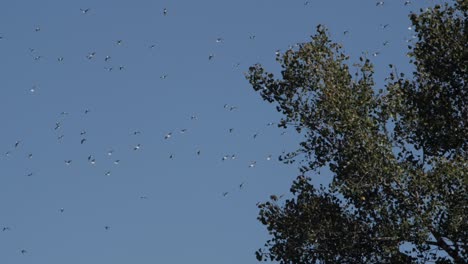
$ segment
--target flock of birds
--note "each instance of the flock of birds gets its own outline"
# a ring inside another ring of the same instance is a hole
[[[51,127],[55,134],[56,140],[59,142],[65,141],[68,135],[63,132],[63,128],[70,113],[64,111],[59,114],[60,118]],[[28,149],[28,145],[21,139],[12,142],[11,148],[5,151],[3,156],[7,158],[20,151],[20,149]],[[166,132],[161,140],[165,141],[174,140],[174,137],[185,134],[190,133],[190,128],[183,128]],[[119,158],[114,158],[116,153],[114,148],[110,148],[102,151],[112,163],[116,167],[123,161]],[[80,162],[85,162],[91,165],[95,165],[100,161],[95,152],[81,158]],[[76,144],[83,145],[88,144],[88,130],[75,131],[79,138]],[[219,161],[224,162],[238,159],[237,153],[226,153],[219,156]],[[126,151],[131,152],[140,152],[144,147],[144,142],[136,142]],[[35,48],[30,48],[29,51],[34,61],[39,61],[44,57],[36,52]],[[120,65],[116,66],[106,66],[104,69],[108,71],[116,70],[121,71],[126,70],[125,65]],[[84,58],[88,60],[96,60],[98,56],[97,52],[91,50]],[[224,104],[223,110],[231,112],[239,110],[236,105]],[[66,158],[63,161],[63,166],[67,166],[72,167],[77,160]],[[140,129],[129,132],[129,136],[136,138],[143,133]],[[250,160],[246,165],[247,168],[255,168],[259,160]],[[111,176],[113,172],[117,168],[109,168],[101,173],[105,176]],[[246,185],[246,180],[237,183],[236,190],[243,190]],[[79,10],[82,15],[87,15],[93,10],[90,8],[83,8]],[[267,161],[271,161],[275,155],[268,153],[261,159]],[[8,232],[12,230],[12,226],[0,226],[1,232]],[[113,58],[109,55],[107,55],[102,58],[106,64],[110,64]],[[84,109],[82,113],[85,117],[94,114],[90,109]],[[219,193],[223,197],[227,197],[234,191],[226,190]],[[29,89],[29,93],[37,93],[39,87],[35,85]],[[254,140],[261,136],[261,132],[254,132],[250,138]],[[33,159],[35,153],[26,151],[26,159]],[[167,158],[170,160],[176,159],[176,153],[167,153]],[[193,155],[198,156],[203,155],[202,150],[199,148],[194,151]],[[199,116],[192,114],[189,119],[193,122],[197,122]],[[27,171],[24,175],[28,177],[36,176],[34,171]],[[223,37],[218,37],[214,41],[219,44],[225,43]],[[119,39],[115,41],[115,45],[120,46],[124,45],[124,40]],[[58,56],[56,62],[62,63],[67,59],[63,56]],[[225,133],[231,134],[236,132],[235,127],[230,127]],[[169,10],[165,8],[160,12],[164,16],[169,16]],[[375,6],[380,7],[385,5],[385,1],[377,1]],[[215,54],[209,53],[207,59],[210,61],[215,59]],[[391,25],[387,24],[381,24],[380,29],[385,30]],[[155,43],[148,45],[148,49],[155,49],[158,45]],[[382,43],[383,48],[390,45],[390,41],[387,40]],[[270,122],[264,125],[271,128],[276,125],[274,122]],[[27,254],[28,250],[23,248],[18,251],[22,254]],[[381,50],[370,53],[374,57],[379,55]],[[41,26],[34,27],[35,32],[41,32]],[[168,74],[163,74],[158,78],[163,79],[168,78]],[[138,198],[145,200],[149,198],[147,195],[142,195]],[[251,40],[255,40],[256,36],[252,34],[247,37]],[[66,208],[58,208],[59,213],[64,213]],[[109,230],[112,228],[108,225],[104,225],[104,230]],[[404,6],[411,5],[411,1],[405,1]],[[342,35],[348,35],[351,31],[345,30]],[[7,37],[0,34],[0,41]],[[304,5],[309,5],[311,1],[305,1]],[[406,40],[408,42],[415,38],[414,36]],[[280,135],[284,135],[287,131],[282,131]],[[239,63],[235,63],[235,67],[239,67]],[[413,30],[410,26],[407,30]],[[279,49],[275,53],[280,54]]]

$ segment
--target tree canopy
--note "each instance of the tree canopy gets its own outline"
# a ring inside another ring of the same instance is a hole
[[[438,263],[467,263],[468,197],[466,188],[468,165],[467,153],[468,117],[468,75],[467,18],[468,2],[461,0],[450,2],[409,15],[418,38],[410,45],[408,54],[415,70],[409,78],[389,64],[392,72],[385,80],[385,86],[379,89],[374,82],[374,66],[368,58],[362,56],[357,64],[352,64],[340,45],[331,40],[325,27],[320,24],[310,42],[298,44],[296,48],[276,55],[281,67],[281,78],[277,78],[258,64],[250,67],[247,77],[253,88],[267,101],[276,105],[276,109],[283,114],[278,127],[293,127],[305,137],[297,150],[279,158],[286,163],[299,162],[301,173],[289,188],[293,198],[283,201],[273,195],[269,201],[259,204],[259,219],[272,237],[255,253],[258,260],[273,260],[282,263],[425,263],[431,261]],[[329,169],[333,177],[329,186],[314,187],[310,178],[324,167]]]

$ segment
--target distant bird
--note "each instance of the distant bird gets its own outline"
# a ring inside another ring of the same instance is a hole
[[[408,1],[405,1],[404,5],[406,6],[411,4],[411,1],[407,0]]]
[[[81,139],[80,143],[83,144],[88,140],[86,138],[82,138],[84,139]]]
[[[226,155],[222,157],[222,161],[223,161],[227,160],[229,156],[227,155]]]
[[[72,162],[72,160],[65,160],[65,164],[68,165],[70,165]]]
[[[112,57],[108,55],[104,58],[105,62],[108,62],[111,58]]]
[[[84,114],[87,114],[91,111],[89,109],[85,109],[84,112]]]
[[[87,9],[80,9],[80,10],[82,14],[86,14],[92,9],[88,8],[85,8]]]
[[[380,24],[381,29],[386,29],[389,25],[390,24]]]
[[[96,52],[91,52],[86,56],[89,60],[94,58],[96,54]]]
[[[145,199],[145,200],[149,198],[146,196],[140,196],[140,199]]]
[[[10,227],[3,227],[2,230],[3,232],[7,231],[10,231],[11,230]]]
[[[229,111],[232,111],[237,109],[237,107],[235,106],[231,106],[230,108],[229,106]]]
[[[142,134],[141,133],[141,131],[137,130],[138,131],[135,131],[131,134],[136,135]]]
[[[192,120],[196,120],[199,118],[195,115],[191,115],[190,119]]]
[[[376,6],[383,6],[384,5],[384,1],[378,1],[376,4]]]
[[[216,39],[216,43],[222,43],[224,41],[223,38],[220,37]]]
[[[115,160],[114,163],[116,165],[118,165],[120,162],[120,160]]]
[[[267,160],[269,161],[270,159],[271,161],[272,155],[268,155],[266,159]]]
[[[223,192],[222,195],[224,197],[225,197],[230,193],[228,192]]]
[[[34,59],[36,61],[38,61],[43,57],[39,55],[37,56],[35,56]]]
[[[80,133],[80,135],[85,135],[88,133],[84,130],[83,129]]]
[[[30,92],[32,93],[36,92],[37,88],[38,87],[34,85],[34,86],[30,88]]]
[[[40,26],[38,26],[35,28],[35,32],[39,32],[41,30]]]
[[[65,59],[63,57],[59,57],[56,59],[60,62],[61,62]]]
[[[30,177],[34,174],[31,172],[26,175],[29,177]]]
[[[114,150],[113,151],[112,149],[108,151],[107,154],[109,156],[111,156],[113,154]]]
[[[156,44],[152,44],[149,46],[150,49],[154,49],[156,46]]]
[[[105,230],[110,230],[110,226],[105,226],[105,228],[104,226]]]
[[[232,160],[236,159],[236,155],[234,154],[232,154],[231,157]]]
[[[61,140],[64,136],[65,135],[61,135],[56,138],[59,140]]]
[[[160,76],[160,79],[165,79],[169,76],[166,74],[164,74]]]
[[[249,164],[249,168],[251,168],[255,167],[256,163],[256,161],[253,161]]]
[[[349,30],[345,30],[343,33],[343,35],[348,35],[349,34]]]
[[[175,157],[174,154],[170,154],[169,159],[173,159]]]
[[[240,190],[243,189],[244,185],[244,183],[243,181],[240,185],[239,183],[239,188]]]
[[[68,115],[70,113],[63,111],[59,114],[62,115]]]
[[[387,46],[390,42],[388,41],[384,41],[383,44],[383,46]]]
[[[201,150],[197,150],[196,154],[197,152],[197,155],[199,155],[201,154]]]
[[[7,151],[5,154],[5,156],[9,157],[11,153],[11,151]]]
[[[256,133],[253,135],[253,139],[256,139],[258,137],[258,133]]]
[[[271,126],[275,124],[276,123],[270,122],[266,124],[268,125],[266,126]]]
[[[249,39],[254,40],[256,37],[256,35],[251,35],[250,34]]]
[[[170,138],[171,138],[172,134],[172,132],[167,133],[164,137],[165,140],[166,138],[166,140]]]
[[[15,148],[17,148],[21,142],[20,140],[17,140],[14,145]]]
[[[22,254],[26,254],[29,252],[27,250],[23,249],[21,249],[20,252]]]
[[[180,133],[183,134],[188,131],[187,130],[187,129],[182,129],[181,128]]]
[[[379,55],[381,53],[379,52],[374,52],[372,55],[375,57]]]
[[[164,8],[163,11],[163,15],[166,16],[167,16],[168,12],[167,8]]]
[[[210,54],[208,57],[209,60],[212,60],[213,59],[215,55],[214,54]]]
[[[231,128],[228,130],[230,134],[231,133],[232,133],[234,129],[235,128]]]
[[[60,208],[59,211],[61,213],[65,212],[64,211],[64,208]]]
[[[61,122],[56,122],[54,130],[59,130],[57,129],[61,128]]]
[[[119,65],[119,70],[121,71],[125,69],[125,66],[121,65],[120,67]]]
[[[90,160],[90,163],[93,165],[97,164],[96,163],[96,162],[95,158],[94,158]]]
[[[31,153],[30,154],[29,152],[28,157],[30,160],[33,156],[33,154]]]
[[[110,171],[106,171],[105,174],[105,176],[110,176],[111,174],[111,172]]]
[[[121,45],[123,41],[121,40],[117,40],[116,43],[117,45]]]
[[[141,144],[138,144],[134,146],[133,149],[134,151],[135,149],[135,151],[140,149],[141,148]]]
[[[110,72],[111,71],[113,70],[113,67],[105,67],[103,68]]]

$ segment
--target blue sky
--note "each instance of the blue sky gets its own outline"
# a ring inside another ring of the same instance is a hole
[[[405,40],[413,35],[407,15],[411,10],[418,11],[423,0],[405,6],[403,1],[385,1],[384,6],[376,6],[376,1],[358,1],[304,0],[174,1],[109,1],[10,0],[0,2],[0,118],[1,122],[0,153],[0,263],[69,263],[256,263],[254,253],[268,238],[266,231],[256,219],[258,210],[254,204],[268,199],[269,195],[287,193],[291,182],[299,173],[296,165],[285,165],[277,161],[278,154],[296,149],[301,136],[266,124],[280,119],[272,105],[262,101],[245,80],[244,73],[253,63],[261,63],[275,73],[279,70],[275,60],[275,50],[285,50],[291,45],[309,40],[319,22],[328,27],[333,40],[342,42],[354,62],[364,50],[375,64],[377,85],[382,85],[390,63],[397,65],[401,71],[409,71]],[[314,183],[327,182],[328,174],[314,177]]]

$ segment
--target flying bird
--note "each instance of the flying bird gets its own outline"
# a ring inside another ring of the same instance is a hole
[[[72,160],[65,160],[65,164],[68,165],[70,165],[72,162]]]
[[[166,16],[168,12],[167,8],[164,8],[163,11],[163,15]]]
[[[80,8],[81,13],[83,14],[87,14],[90,10],[90,8],[82,9]]]
[[[133,150],[135,150],[135,151],[140,149],[141,148],[141,144],[138,144],[134,146]]]
[[[83,144],[88,140],[86,138],[82,138],[84,139],[81,139],[80,143]]]

